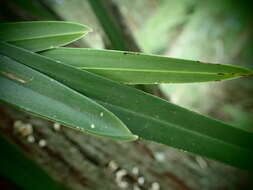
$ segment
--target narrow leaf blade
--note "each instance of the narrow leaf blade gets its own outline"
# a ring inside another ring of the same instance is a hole
[[[51,78],[11,59],[5,56],[0,56],[0,100],[6,102],[31,113],[60,123],[78,130],[101,136],[122,140],[135,140],[136,136],[132,135],[131,133],[121,121],[110,112],[100,105],[81,94],[63,85]],[[34,59],[30,58],[25,61],[29,62],[34,62]]]
[[[157,142],[188,151],[226,163],[234,166],[253,171],[252,158],[253,160],[253,134],[249,132],[230,126],[216,120],[206,117],[170,103],[166,101],[140,91],[109,80],[91,73],[74,68],[63,63],[56,63],[52,60],[36,54],[36,61],[32,62],[25,62],[33,55],[28,51],[8,45],[4,50],[1,43],[0,48],[1,53],[21,62],[52,77],[57,80],[95,100],[109,109],[125,123],[133,133],[145,139]],[[42,64],[41,60],[44,60]]]
[[[24,22],[2,23],[0,25],[0,40],[4,41],[23,48],[34,51],[40,51],[51,48],[65,45],[78,39],[82,37],[90,31],[90,29],[83,25],[69,22],[57,21],[37,21],[35,22],[32,21],[28,22]]]
[[[117,81],[130,84],[145,84],[168,83],[185,83],[200,82],[217,81],[231,79],[249,75],[253,75],[252,71],[245,68],[229,65],[214,64],[202,63],[195,61],[171,58],[160,56],[150,55],[139,53],[133,53],[120,51],[88,49],[80,48],[56,48],[51,50],[43,52],[41,54],[68,64],[77,68],[91,72],[108,78]]]

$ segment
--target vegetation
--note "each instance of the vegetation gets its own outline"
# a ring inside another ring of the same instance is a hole
[[[252,78],[253,73],[249,68],[226,64],[208,63],[195,60],[179,59],[151,54],[142,53],[131,37],[124,33],[129,28],[110,15],[106,6],[111,3],[105,3],[101,0],[89,0],[88,2],[91,6],[107,37],[108,42],[105,47],[115,50],[88,48],[73,48],[75,44],[81,43],[85,46],[84,36],[92,32],[91,28],[78,23],[59,21],[37,21],[0,23],[0,101],[37,116],[50,120],[79,131],[114,140],[131,141],[142,139],[160,143],[202,156],[252,172],[253,147],[253,134],[248,130],[230,125],[179,106],[159,97],[150,94],[148,89],[155,88],[157,85],[191,83],[198,85],[208,82],[224,81],[241,78]],[[4,166],[0,172],[25,189],[34,189],[40,178],[46,185],[40,187],[50,186],[54,189],[63,189],[32,163],[11,143],[3,137],[0,137],[4,156],[0,161]],[[56,20],[60,17],[42,9],[41,5],[35,4],[29,6],[21,1],[13,1],[25,9],[47,19]],[[37,173],[35,182],[30,184],[21,183],[24,178],[17,177],[20,170],[10,163],[21,163],[27,167],[28,174]],[[160,46],[166,47],[166,44],[158,45],[154,43],[149,44],[149,39],[140,46],[147,52],[161,52]],[[181,17],[184,3],[177,6],[179,11],[170,13],[178,16],[176,22],[181,24],[185,22],[185,17]],[[151,26],[162,18],[170,6],[166,7],[160,11],[161,15],[156,15],[150,23]],[[140,39],[145,37],[145,30],[138,33]],[[164,26],[154,32],[166,33]],[[235,111],[235,115],[240,115],[232,105],[229,110]],[[174,27],[174,21],[165,27]],[[10,161],[7,155],[14,157]],[[190,7],[192,2],[188,1]]]
[[[169,145],[239,167],[248,169],[253,157],[253,153],[251,149],[253,142],[252,133],[236,128],[177,106],[166,101],[132,88],[123,85],[115,81],[134,84],[147,84],[217,81],[253,75],[251,71],[245,68],[230,65],[210,64],[193,61],[174,59],[158,56],[122,51],[97,50],[73,48],[56,48],[81,37],[89,31],[87,27],[77,24],[61,22],[22,22],[1,24],[1,40],[0,44],[1,62],[1,100],[31,113],[73,128],[93,134],[120,140],[134,140],[138,137]]]

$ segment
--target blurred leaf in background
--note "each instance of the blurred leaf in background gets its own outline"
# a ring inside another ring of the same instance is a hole
[[[94,48],[102,48],[104,47],[103,40],[104,33],[98,22],[96,17],[91,9],[87,0],[76,0],[72,1],[64,0],[44,0],[44,4],[48,6],[57,14],[63,19],[67,21],[71,21],[86,25],[93,29],[93,32],[88,34],[87,38],[84,38],[80,40],[81,42],[80,47],[86,47],[86,46]]]

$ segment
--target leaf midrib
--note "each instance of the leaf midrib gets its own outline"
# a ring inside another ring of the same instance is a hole
[[[52,37],[66,36],[70,35],[79,34],[85,35],[85,34],[89,32],[87,31],[81,31],[79,32],[71,32],[62,34],[62,33],[59,35],[56,34],[52,35],[38,36],[36,37],[26,38],[11,40],[6,40],[6,42],[15,42],[19,41],[32,40],[47,38]],[[82,37],[81,35],[80,37]]]
[[[243,147],[241,146],[230,142],[224,141],[218,138],[216,138],[212,136],[208,136],[207,134],[201,133],[197,131],[188,129],[184,127],[178,126],[177,124],[171,123],[170,124],[171,126],[178,129],[179,130],[188,132],[198,136],[204,137],[203,136],[208,139],[210,139],[214,141],[226,144],[232,146],[236,146],[237,148],[244,149],[248,151],[250,151],[250,149],[246,147]],[[163,120],[159,120],[153,117],[149,117],[144,114],[143,114],[139,112],[135,112],[120,106],[104,102],[100,100],[98,100],[94,98],[91,98],[94,100],[101,103],[102,104],[106,104],[112,107],[116,107],[116,108],[132,114],[137,115],[140,117],[160,123],[162,123],[164,125],[168,125],[168,122],[167,122]],[[141,136],[139,135],[138,135],[139,137]]]
[[[239,75],[241,74],[237,73],[232,74],[227,72],[223,72],[223,74],[219,75],[218,73],[220,72],[203,72],[197,71],[199,72],[187,71],[183,71],[171,70],[173,71],[165,70],[157,70],[151,69],[153,70],[145,69],[138,69],[120,68],[112,68],[94,67],[78,67],[77,65],[77,68],[84,70],[98,70],[115,71],[122,71],[139,72],[150,72],[157,73],[155,72],[167,73],[171,73],[188,74],[195,74],[212,75],[225,76],[229,75],[236,76],[241,76]]]

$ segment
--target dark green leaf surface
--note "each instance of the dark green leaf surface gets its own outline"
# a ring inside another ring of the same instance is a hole
[[[128,45],[122,33],[122,29],[118,27],[117,26],[114,22],[113,17],[108,10],[105,5],[105,2],[104,2],[100,0],[88,0],[87,2],[89,3],[92,9],[103,29],[108,38],[113,49],[124,50],[128,50]]]
[[[33,54],[23,49],[1,43],[0,48],[0,53],[10,57],[24,64],[48,75],[70,87],[92,98],[110,110],[122,120],[129,128],[133,133],[145,139],[168,145],[174,147],[195,153],[235,166],[248,170],[253,170],[253,166],[252,162],[253,156],[253,134],[225,124],[216,120],[209,118],[175,105],[161,99],[132,88],[120,84],[98,76],[88,72],[80,70],[62,63],[56,63],[50,59],[46,59],[42,56]],[[28,61],[32,58],[35,61]]]
[[[65,86],[51,78],[22,64],[19,63],[5,56],[0,55],[0,100],[6,102],[31,113],[79,130],[100,136],[103,136],[123,140],[135,140],[136,136],[132,135],[122,122],[110,112],[95,102],[81,94]],[[31,57],[25,60],[25,62],[36,62],[32,55]],[[2,44],[0,49],[3,47]]]
[[[201,63],[197,61],[192,61],[145,54],[106,50],[101,50],[78,48],[56,48],[48,51],[42,52],[42,55],[44,55],[63,62],[75,67],[109,78],[113,80],[131,84],[145,84],[168,83],[187,83],[198,82],[217,81],[236,78],[247,75],[253,74],[252,71],[245,68],[229,65]]]
[[[8,0],[10,1],[23,9],[29,13],[35,16],[41,18],[39,19],[50,20],[56,20],[55,16],[49,11],[44,7],[43,7],[39,1],[27,0]]]
[[[1,152],[0,161],[0,174],[3,175],[13,182],[19,186],[17,187],[27,190],[43,190],[47,189],[54,190],[67,190],[63,186],[57,183],[52,179],[40,168],[32,161],[28,158],[27,158],[25,154],[19,150],[17,146],[13,144],[8,140],[0,134],[0,148]]]
[[[83,25],[69,22],[55,21],[38,21],[34,22],[32,21],[30,22],[24,22],[2,23],[0,25],[0,40],[5,41],[14,45],[27,49],[35,51],[39,51],[56,47],[65,45],[78,39],[87,34],[90,30],[89,28]]]

